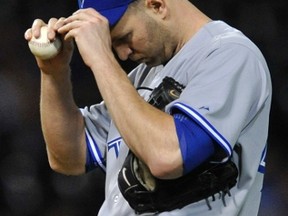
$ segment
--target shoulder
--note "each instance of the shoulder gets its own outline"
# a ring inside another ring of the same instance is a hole
[[[255,55],[255,56],[263,58],[263,56],[260,50],[256,44],[241,31],[237,28],[233,27],[226,23],[222,21],[212,21],[203,27],[203,31],[206,31],[210,36],[210,40],[207,40],[207,44],[206,45],[210,47],[212,49],[222,49],[233,50],[238,49],[236,50],[239,51],[234,54],[237,55],[242,54],[238,52],[251,53]]]

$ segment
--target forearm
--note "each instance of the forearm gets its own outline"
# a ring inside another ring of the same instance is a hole
[[[127,75],[120,66],[114,56],[112,50],[111,32],[106,19],[92,9],[87,9],[78,11],[71,16],[64,20],[65,25],[58,30],[59,33],[69,32],[64,38],[74,38],[81,56],[85,64],[92,70],[102,97],[104,100],[112,119],[125,142],[132,151],[148,165],[154,175],[164,177],[173,177],[181,175],[182,171],[182,160],[173,119],[171,116],[155,108],[147,103],[139,95],[127,77]]]
[[[72,84],[70,80],[70,64],[74,48],[74,42],[71,38],[65,39],[66,32],[59,33],[58,29],[65,24],[63,22],[64,18],[57,19],[55,18],[50,18],[47,24],[42,19],[36,19],[32,24],[31,28],[27,29],[24,36],[27,41],[31,41],[33,38],[46,37],[52,41],[60,34],[62,45],[61,50],[55,57],[48,59],[43,59],[36,57],[36,61],[41,73],[41,91],[40,108],[41,124],[44,137],[47,148],[48,157],[51,168],[59,172],[66,174],[79,174],[85,172],[85,157],[86,150],[84,128],[83,118],[78,108],[74,102],[72,92]],[[41,29],[43,26],[47,27],[47,35],[41,35]]]
[[[70,79],[70,71],[67,69],[65,73],[55,73],[55,75],[42,73],[41,78],[41,93],[40,108],[42,129],[47,148],[48,157],[50,165],[56,171],[67,174],[79,174],[84,172],[85,162],[85,150],[84,125],[82,116],[77,106],[75,105],[72,94],[72,85]]]
[[[100,91],[110,113],[119,131],[126,143],[133,152],[146,163],[151,170],[153,174],[160,176],[158,177],[168,178],[178,176],[182,174],[182,160],[173,118],[169,115],[155,108],[146,102],[137,92],[125,73],[118,64],[111,59],[111,62],[101,66],[98,64],[93,70]]]

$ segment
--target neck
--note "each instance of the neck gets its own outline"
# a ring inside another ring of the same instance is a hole
[[[174,53],[176,53],[201,29],[204,25],[211,21],[211,19],[203,13],[197,8],[187,0],[177,0],[177,3],[176,1],[172,1],[176,5],[172,5],[176,7],[173,11],[175,17],[174,21],[175,22],[171,24],[174,25],[174,32],[176,28],[177,29],[175,33],[176,35],[177,33],[178,43]]]

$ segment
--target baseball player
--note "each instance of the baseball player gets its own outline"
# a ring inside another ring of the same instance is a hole
[[[259,207],[265,167],[266,146],[271,98],[271,84],[269,71],[263,56],[257,47],[241,32],[222,21],[213,21],[187,0],[81,0],[79,4],[80,9],[67,18],[51,19],[48,24],[50,30],[48,35],[52,40],[57,33],[61,34],[64,45],[61,53],[53,59],[46,61],[36,59],[41,71],[41,119],[50,165],[54,170],[71,175],[80,174],[99,167],[106,173],[105,200],[98,215],[120,216],[145,215],[178,216],[257,215]],[[73,100],[69,65],[73,49],[74,40],[85,63],[92,71],[103,99],[102,103],[79,109]],[[115,59],[111,46],[122,61],[130,58],[140,64],[127,75]],[[43,21],[37,19],[25,35],[28,41],[32,35],[37,37],[40,26],[45,25]]]

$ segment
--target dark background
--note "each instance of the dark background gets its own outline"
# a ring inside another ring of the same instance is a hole
[[[40,76],[36,63],[28,48],[23,36],[26,29],[30,27],[35,18],[40,18],[46,21],[51,17],[69,16],[73,11],[77,10],[77,1],[51,0],[1,0],[0,13],[1,38],[0,43],[0,216],[91,216],[96,214],[103,199],[103,174],[99,171],[94,171],[86,175],[75,177],[68,177],[53,172],[49,167],[39,119],[39,98]],[[287,74],[288,62],[286,51],[288,47],[287,0],[244,0],[240,1],[232,0],[194,0],[196,5],[214,19],[221,19],[239,29],[255,42],[262,51],[270,67],[273,84],[273,99],[270,125],[267,167],[262,200],[259,216],[276,216],[285,215],[288,204],[288,193],[286,187],[288,179],[287,171],[287,140],[286,127],[288,119],[288,78]],[[99,102],[100,98],[96,84],[90,72],[83,64],[76,49],[72,62],[75,102],[81,107]],[[122,65],[128,70],[133,66],[129,62]]]

